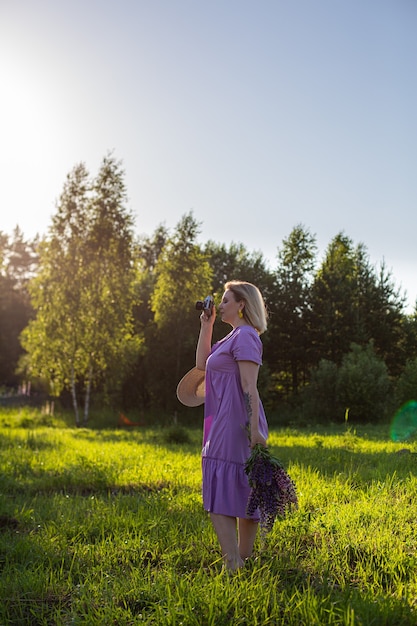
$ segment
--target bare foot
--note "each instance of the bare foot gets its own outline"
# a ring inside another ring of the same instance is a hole
[[[239,556],[239,559],[232,559],[234,560],[227,558],[225,560],[225,566],[227,570],[232,571],[236,571],[239,569],[243,568],[245,564],[245,563]]]

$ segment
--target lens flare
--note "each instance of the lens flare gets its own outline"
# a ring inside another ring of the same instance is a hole
[[[390,431],[391,439],[396,442],[404,441],[412,436],[417,430],[417,401],[413,400],[410,400],[399,409],[395,415],[391,424]]]

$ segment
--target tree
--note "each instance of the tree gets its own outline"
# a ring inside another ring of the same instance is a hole
[[[404,306],[405,298],[395,286],[391,273],[387,271],[384,263],[382,261],[378,273],[374,272],[374,279],[367,281],[366,289],[362,289],[362,305],[360,309],[360,314],[363,321],[364,333],[363,346],[366,341],[372,341],[377,355],[384,360],[392,376],[397,376],[402,370],[406,358],[410,356],[409,347],[406,340],[406,319],[404,313]]]
[[[341,414],[346,412],[355,421],[369,422],[378,421],[385,417],[387,409],[389,394],[391,390],[391,385],[386,365],[384,361],[376,355],[372,342],[363,347],[353,343],[350,352],[344,356],[338,372],[337,385],[337,391],[338,403],[341,409]]]
[[[321,359],[316,367],[312,368],[310,375],[310,383],[302,389],[301,395],[303,408],[306,418],[321,421],[335,421],[340,414],[340,408],[338,404],[337,390],[338,370],[336,363],[326,359]]]
[[[403,313],[404,300],[396,290],[391,277],[382,263],[379,275],[370,263],[368,254],[364,245],[360,244],[355,248],[351,239],[339,233],[330,244],[325,258],[313,282],[311,304],[311,319],[312,337],[316,362],[323,358],[327,358],[339,364],[344,356],[349,351],[351,342],[364,346],[373,341],[375,352],[386,361],[392,374],[397,373],[404,360],[403,349],[404,344]]]
[[[288,238],[283,240],[282,247],[278,249],[278,265],[275,276],[276,280],[275,297],[271,305],[271,334],[270,363],[283,384],[287,378],[291,381],[291,392],[297,394],[300,383],[300,379],[305,380],[311,363],[310,334],[308,313],[310,305],[310,295],[317,250],[315,237],[303,225],[299,224],[293,229]]]
[[[413,313],[405,316],[403,319],[404,327],[404,332],[405,352],[408,359],[417,358],[417,302],[416,302]]]
[[[101,382],[106,392],[112,392],[112,387],[121,383],[121,374],[129,365],[140,345],[140,338],[132,334],[132,308],[134,300],[133,287],[136,273],[134,262],[133,217],[125,207],[126,193],[123,171],[119,162],[108,155],[103,161],[99,172],[92,185],[92,196],[89,204],[90,224],[85,250],[85,258],[88,269],[87,275],[83,272],[82,302],[84,310],[90,313],[83,316],[84,328],[84,351],[87,357],[85,380],[86,389],[85,404],[85,417],[88,413],[88,403],[92,384]],[[114,376],[108,377],[110,371]]]
[[[395,391],[395,399],[398,407],[410,401],[417,401],[417,357],[415,357],[408,359],[402,372],[397,381]]]
[[[77,425],[79,420],[76,390],[77,378],[81,376],[83,366],[81,345],[83,331],[79,318],[81,314],[82,271],[86,264],[83,261],[83,251],[88,230],[88,211],[89,175],[84,165],[80,164],[68,174],[50,230],[50,236],[42,241],[39,249],[40,257],[39,272],[30,285],[32,304],[36,312],[36,317],[22,333],[22,345],[28,351],[27,366],[28,374],[33,379],[42,381],[52,395],[58,396],[69,385],[72,395]]]
[[[145,236],[140,237],[137,248],[137,255],[141,262],[141,266],[144,271],[153,272],[159,259],[160,255],[166,244],[169,236],[168,230],[165,226],[161,224],[156,229],[151,237]]]
[[[222,296],[225,283],[231,280],[243,280],[257,285],[266,299],[268,299],[272,286],[272,278],[267,266],[265,259],[262,253],[258,251],[249,252],[243,243],[231,243],[228,248],[225,244],[219,244],[209,240],[205,245],[203,249],[205,253],[210,259],[210,263],[213,273],[213,291],[218,297]]]
[[[12,280],[16,289],[28,296],[27,288],[30,280],[37,272],[39,260],[37,252],[37,248],[39,243],[39,237],[36,237],[32,240],[26,240],[22,231],[18,226],[13,230],[13,236],[8,245],[8,251],[6,256],[7,260],[5,271],[6,276]]]
[[[159,225],[152,236],[141,236],[135,247],[135,257],[136,271],[133,286],[134,297],[133,316],[134,336],[141,339],[139,348],[125,376],[120,390],[121,394],[120,403],[123,409],[127,411],[133,408],[151,409],[152,397],[148,382],[152,375],[148,370],[147,357],[148,348],[154,336],[154,325],[153,321],[154,315],[151,309],[151,298],[155,287],[156,279],[155,269],[160,255],[168,239],[169,234],[165,226]]]
[[[340,422],[347,418],[355,421],[370,422],[380,420],[385,417],[389,403],[389,396],[391,389],[391,383],[386,365],[382,359],[376,355],[372,342],[363,347],[353,343],[349,352],[344,355],[340,365],[326,359],[322,359],[316,368],[312,370],[310,383],[303,392],[304,408],[308,416],[315,419]]]
[[[195,308],[195,302],[211,292],[212,288],[212,273],[207,257],[196,242],[200,227],[191,212],[182,217],[173,234],[167,241],[158,258],[155,268],[155,285],[151,298],[151,307],[154,317],[151,331],[147,335],[148,347],[146,360],[152,376],[148,381],[154,403],[167,409],[173,408],[176,402],[175,395],[176,385],[183,373],[195,363],[195,349],[199,325],[199,316]]]
[[[47,238],[40,247],[40,271],[31,284],[32,302],[37,315],[22,335],[23,344],[28,353],[30,375],[45,380],[52,395],[58,395],[65,389],[71,390],[77,426],[80,422],[78,394],[84,392],[84,425],[88,420],[92,384],[102,383],[106,387],[105,374],[132,338],[131,327],[131,314],[133,298],[132,287],[134,275],[132,217],[125,207],[126,197],[123,172],[120,164],[110,155],[103,159],[97,178],[91,182],[84,164],[77,165],[68,176]]]
[[[310,315],[311,335],[311,341],[316,363],[324,358],[340,364],[344,354],[348,353],[351,342],[356,340],[358,323],[355,308],[355,302],[357,293],[356,276],[357,260],[352,240],[340,232],[331,242],[328,247],[325,258],[314,279],[311,294],[311,311]]]
[[[228,248],[225,244],[219,244],[210,240],[205,245],[203,250],[209,260],[213,275],[213,282],[212,291],[218,306],[222,296],[226,282],[234,279],[250,282],[259,288],[269,308],[274,296],[274,280],[261,251],[249,252],[243,244],[231,243]],[[214,327],[213,336],[214,341],[225,335],[225,326],[216,320]],[[262,336],[262,340],[268,345],[268,333]]]
[[[23,353],[19,338],[21,332],[27,324],[32,314],[28,289],[28,282],[36,270],[38,259],[36,251],[38,241],[36,237],[33,241],[26,241],[21,231],[18,227],[14,230],[12,238],[0,232],[0,384],[9,387],[16,387],[20,381],[17,371],[17,365]]]

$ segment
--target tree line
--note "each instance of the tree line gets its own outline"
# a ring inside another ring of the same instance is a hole
[[[161,224],[153,234],[135,237],[133,216],[128,209],[123,165],[109,154],[103,160],[97,175],[93,178],[81,162],[68,175],[46,236],[27,242],[18,227],[10,237],[0,232],[0,384],[5,391],[30,380],[33,390],[43,391],[73,406],[76,424],[87,424],[92,401],[97,406],[108,404],[122,411],[144,411],[181,412],[174,390],[180,377],[193,365],[200,318],[194,303],[212,293],[218,304],[227,280],[240,279],[255,283],[264,295],[270,315],[268,331],[263,335],[264,363],[260,375],[261,394],[268,411],[316,420],[339,420],[348,415],[352,419],[369,421],[382,419],[405,401],[414,399],[417,382],[417,308],[411,316],[404,313],[405,300],[383,263],[378,267],[372,265],[364,243],[355,244],[343,231],[337,234],[329,244],[323,259],[319,263],[315,236],[300,223],[277,246],[276,265],[272,270],[261,252],[248,250],[242,243],[223,244],[213,241],[199,243],[201,227],[191,212],[184,214],[173,230]],[[230,330],[216,319],[214,332],[216,340]]]

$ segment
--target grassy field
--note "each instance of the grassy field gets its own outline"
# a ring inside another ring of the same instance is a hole
[[[243,571],[231,575],[224,571],[215,535],[201,502],[200,429],[152,428],[90,430],[70,428],[63,423],[22,411],[0,413],[0,625],[125,625],[140,624],[200,626],[259,625],[417,625],[417,444],[412,440],[405,444],[390,442],[388,427],[373,426],[272,430],[269,443],[274,453],[281,458],[298,487],[300,508],[284,521],[278,522],[265,541],[257,540],[255,556]]]

